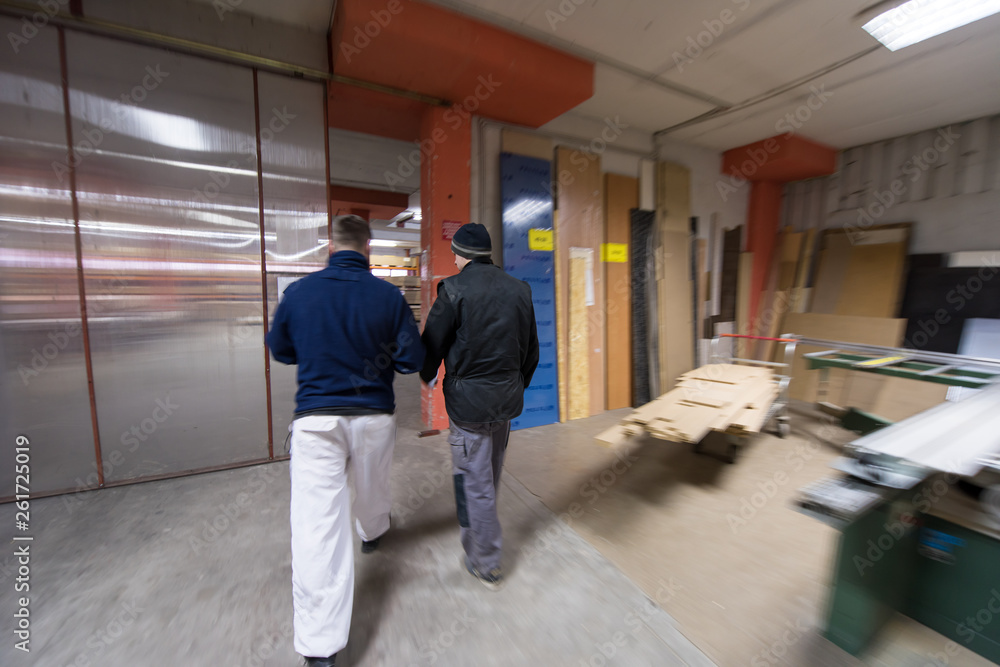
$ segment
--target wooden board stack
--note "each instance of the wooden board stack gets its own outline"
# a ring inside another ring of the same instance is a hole
[[[771,406],[778,396],[778,387],[771,369],[757,367],[721,364],[710,364],[682,374],[675,388],[636,410],[618,424],[596,436],[597,441],[608,446],[618,446],[629,438],[645,432],[661,439],[685,443],[697,443],[710,431],[726,431],[744,436],[760,432]]]

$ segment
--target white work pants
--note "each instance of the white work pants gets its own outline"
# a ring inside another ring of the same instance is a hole
[[[350,629],[354,587],[354,551],[351,527],[351,497],[348,474],[355,491],[353,507],[357,531],[362,540],[369,541],[388,531],[391,505],[390,478],[396,423],[394,414],[356,416],[306,416],[293,421],[290,464],[291,486],[290,519],[293,581],[294,647],[299,654],[309,657],[325,657],[337,653],[346,646]]]

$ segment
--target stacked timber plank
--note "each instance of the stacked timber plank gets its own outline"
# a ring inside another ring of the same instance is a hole
[[[778,388],[771,370],[766,368],[721,364],[710,364],[685,373],[679,377],[675,388],[634,411],[620,423],[598,435],[596,439],[601,443],[613,446],[620,444],[630,437],[646,433],[661,439],[686,443],[697,443],[710,431],[724,431],[745,435],[758,433],[763,426],[770,408],[778,394]]]

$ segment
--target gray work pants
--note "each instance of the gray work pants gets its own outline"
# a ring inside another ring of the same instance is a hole
[[[448,438],[452,453],[454,484],[458,517],[461,530],[461,543],[475,570],[484,573],[501,566],[501,528],[497,513],[496,500],[510,429],[510,422],[473,423],[450,420],[450,434]]]

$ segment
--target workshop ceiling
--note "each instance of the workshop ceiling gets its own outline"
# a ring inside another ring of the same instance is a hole
[[[804,136],[840,149],[1000,112],[1000,14],[896,52],[889,52],[864,31],[855,16],[875,0],[702,0],[698,2],[651,0],[428,0],[434,3],[597,61],[595,95],[570,112],[599,119],[618,116],[632,127],[650,132],[665,130],[668,138],[724,150],[788,131],[786,114],[798,114],[795,129]],[[698,116],[727,106],[738,109],[685,126]]]
[[[599,119],[618,117],[632,127],[676,140],[724,150],[788,131],[788,114],[801,135],[837,148],[845,148],[1000,112],[1000,14],[893,53],[863,31],[856,15],[876,0],[699,0],[425,0],[596,62],[595,95],[569,113]],[[334,0],[241,0],[236,10],[314,30],[328,29]]]

